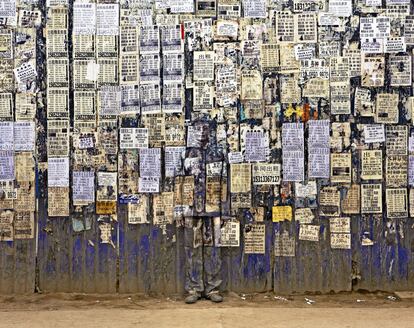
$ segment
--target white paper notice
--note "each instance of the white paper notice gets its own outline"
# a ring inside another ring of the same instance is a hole
[[[338,17],[348,17],[352,15],[352,0],[329,0],[329,12],[333,14]]]
[[[33,151],[35,148],[35,122],[27,122],[14,122],[14,133],[13,131],[14,138],[14,147],[15,151]]]
[[[365,143],[385,142],[385,132],[384,125],[380,124],[369,124],[364,126],[364,133]]]
[[[69,160],[68,156],[63,158],[48,158],[48,187],[69,187]]]
[[[24,83],[26,83],[35,79],[37,75],[36,69],[35,68],[31,62],[25,62],[19,66],[14,69],[14,73],[17,80],[19,84]]]
[[[172,14],[173,13],[193,13],[194,11],[194,0],[170,0],[169,2],[170,4]]]
[[[283,165],[283,181],[304,181],[304,146],[303,123],[284,123],[282,129],[282,143]]]
[[[165,150],[165,176],[168,177],[173,177],[181,174],[182,172],[182,165],[185,153],[186,147],[166,147]]]
[[[96,3],[84,3],[74,2],[73,7],[73,33],[76,35],[91,35],[95,34],[96,24]]]
[[[235,163],[242,163],[244,161],[244,157],[242,153],[243,152],[230,152],[228,155],[228,159],[230,164]]]
[[[121,128],[120,131],[120,148],[123,149],[131,149],[148,148],[148,129],[144,128]]]
[[[244,17],[253,18],[265,18],[267,17],[266,4],[267,0],[243,0]]]
[[[309,178],[329,178],[330,174],[330,120],[312,120],[308,122],[309,131],[308,148]]]
[[[0,181],[5,180],[13,180],[15,179],[14,160],[14,152],[11,150],[0,150]]]
[[[13,130],[13,122],[0,122],[0,150],[12,150],[14,149]]]
[[[157,177],[141,177],[140,176],[138,186],[139,184],[139,192],[142,193],[158,193],[159,191],[159,178]]]
[[[139,153],[140,169],[140,176],[143,177],[157,177],[157,178],[161,177],[161,148],[141,148]]]
[[[16,26],[16,1],[14,0],[2,0],[0,3],[0,22],[2,22],[2,25]]]
[[[91,203],[95,202],[95,180],[93,171],[87,171],[83,172],[79,171],[73,171],[73,184],[72,188],[73,196],[73,201],[74,205],[79,205]]]
[[[299,236],[299,240],[314,241],[319,241],[319,236],[320,226],[318,225],[300,225]]]
[[[96,35],[119,35],[119,4],[97,4],[96,11]]]

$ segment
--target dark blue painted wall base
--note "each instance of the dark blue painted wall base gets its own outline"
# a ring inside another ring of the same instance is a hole
[[[46,218],[44,207],[39,205],[38,248],[36,257],[36,240],[24,240],[0,243],[0,290],[1,294],[18,293],[33,293],[37,289],[46,292],[127,293],[184,294],[185,260],[183,237],[183,229],[170,225],[165,230],[153,225],[131,225],[127,223],[124,205],[119,207],[118,223],[113,226],[113,245],[101,243],[96,218],[92,219],[92,229],[78,233],[73,232],[71,218]],[[243,226],[241,233],[241,248],[222,248],[222,290],[244,293],[261,292],[292,293],[364,290],[372,291],[379,290],[393,291],[400,290],[414,290],[414,263],[412,253],[414,242],[414,231],[409,219],[401,219],[387,225],[386,221],[372,217],[353,216],[352,221],[352,250],[331,249],[329,241],[329,219],[320,219],[321,228],[320,241],[315,242],[296,240],[296,257],[275,257],[273,249],[274,230],[287,230],[298,239],[299,225],[292,222],[266,223],[266,254],[243,254]],[[360,236],[368,234],[375,243],[371,246],[362,246]]]

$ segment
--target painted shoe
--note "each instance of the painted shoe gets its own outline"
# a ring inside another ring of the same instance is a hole
[[[188,304],[193,304],[197,302],[200,298],[200,295],[198,294],[191,294],[185,298],[185,303]]]
[[[219,294],[218,293],[215,293],[208,295],[207,298],[208,299],[215,303],[219,303],[223,301],[223,297]]]

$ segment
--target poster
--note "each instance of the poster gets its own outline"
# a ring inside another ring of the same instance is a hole
[[[73,183],[72,189],[73,205],[86,205],[95,202],[95,173],[92,171],[73,171],[72,183]]]
[[[265,236],[266,228],[264,224],[254,224],[245,228],[244,235],[244,254],[265,254]]]
[[[361,213],[365,214],[368,213],[382,213],[382,184],[361,184]]]
[[[283,181],[304,181],[304,148],[303,123],[284,123],[282,129],[282,141],[283,159],[282,157],[283,165]]]
[[[281,169],[280,164],[254,164],[252,167],[252,177],[253,185],[276,185],[280,184],[281,178]]]
[[[296,241],[294,236],[289,236],[289,232],[285,231],[283,232],[278,232],[275,234],[274,249],[274,253],[275,257],[293,257],[295,256],[296,246]]]
[[[232,193],[237,193],[250,192],[251,188],[251,164],[230,164],[230,181],[231,179],[230,189]]]
[[[216,218],[214,219],[220,222],[220,233],[219,240],[215,244],[221,247],[239,247],[240,245],[240,224],[238,221],[230,219],[225,219],[221,220],[220,218]]]
[[[319,237],[320,227],[319,225],[315,225],[308,224],[304,225],[300,225],[299,232],[299,240],[317,242],[319,241]]]
[[[291,206],[274,206],[272,209],[272,221],[275,222],[281,222],[285,220],[290,221],[293,219],[293,211]]]

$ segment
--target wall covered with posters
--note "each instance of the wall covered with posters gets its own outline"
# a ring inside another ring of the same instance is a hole
[[[63,291],[107,292],[183,292],[185,269],[183,234],[186,218],[201,217],[211,221],[210,231],[200,231],[196,244],[212,242],[202,236],[213,235],[215,245],[222,248],[222,289],[247,292],[275,291],[282,292],[414,289],[414,162],[413,93],[414,3],[409,0],[89,0],[3,0],[0,6],[0,292]]]

